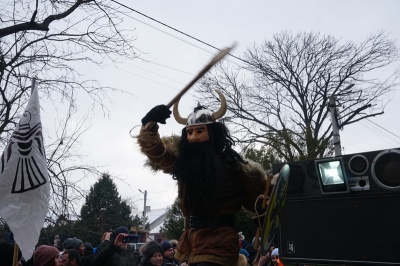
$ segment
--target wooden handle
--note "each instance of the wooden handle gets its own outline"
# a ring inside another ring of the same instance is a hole
[[[223,58],[233,49],[235,45],[231,46],[221,50],[218,54],[216,54],[208,64],[197,74],[195,78],[190,81],[171,101],[167,104],[168,108],[171,108],[175,102],[193,86],[199,79],[203,76],[217,63]],[[145,129],[149,129],[153,127],[156,123],[157,122],[151,121],[145,125]]]
[[[15,241],[14,245],[13,256],[13,264],[11,265],[15,266],[18,266],[18,261],[19,247],[17,243]]]

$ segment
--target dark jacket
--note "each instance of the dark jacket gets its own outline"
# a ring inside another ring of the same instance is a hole
[[[137,254],[134,250],[130,249],[122,249],[116,246],[112,243],[110,243],[95,256],[92,262],[93,266],[138,266],[138,258]]]

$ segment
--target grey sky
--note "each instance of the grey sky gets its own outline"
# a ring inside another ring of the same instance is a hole
[[[140,119],[155,105],[169,102],[174,95],[188,83],[216,52],[211,48],[152,21],[132,11],[129,17],[124,18],[125,26],[136,30],[137,41],[133,44],[141,51],[141,58],[154,63],[149,63],[137,60],[123,64],[118,68],[111,66],[105,69],[93,68],[87,75],[98,79],[101,83],[131,92],[134,96],[115,94],[111,95],[110,116],[105,118],[98,109],[92,119],[91,128],[82,138],[82,151],[88,155],[87,161],[105,165],[104,170],[124,180],[116,182],[123,198],[131,198],[141,212],[143,207],[143,195],[137,189],[148,190],[148,205],[153,209],[170,206],[176,197],[176,186],[171,177],[163,174],[154,174],[142,167],[145,157],[139,153],[136,141],[129,136],[129,130],[140,123]],[[245,49],[250,45],[271,38],[273,34],[286,30],[296,33],[302,31],[317,31],[347,40],[359,42],[371,34],[384,29],[400,45],[400,17],[398,13],[400,9],[400,1],[376,0],[343,0],[329,1],[325,0],[269,1],[242,0],[194,1],[173,0],[165,1],[120,1],[124,4],[153,18],[216,47],[221,48],[238,42],[233,54],[240,57]],[[347,127],[340,134],[345,153],[350,153],[400,147],[400,139],[395,137],[389,138],[372,123],[365,122]],[[400,127],[394,120],[399,111],[400,96],[397,91],[387,106],[385,115],[373,118],[371,121],[400,136]],[[161,135],[179,134],[182,127],[171,118],[160,129]],[[181,99],[182,112],[189,113],[196,101],[190,92]],[[96,180],[91,180],[87,185],[93,184]],[[228,61],[237,62],[233,57]]]

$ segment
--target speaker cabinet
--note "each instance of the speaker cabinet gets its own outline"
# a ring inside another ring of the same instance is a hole
[[[343,157],[346,163],[346,168],[349,181],[354,180],[354,191],[359,190],[368,190],[374,193],[380,193],[392,191],[400,191],[400,149],[387,149],[389,150],[376,151],[360,154],[344,155]]]
[[[287,197],[281,220],[279,239],[281,256],[284,263],[338,264],[353,265],[400,265],[400,149],[390,149],[342,156],[345,165],[344,170],[351,189],[348,193],[331,195],[321,193],[314,161],[301,161],[289,163],[290,173]],[[275,165],[273,169],[279,169],[279,165]]]

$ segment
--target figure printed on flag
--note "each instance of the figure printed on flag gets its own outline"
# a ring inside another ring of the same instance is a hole
[[[42,132],[42,126],[40,122],[31,125],[31,115],[30,111],[25,111],[21,118],[19,123],[16,129],[12,135],[5,151],[1,157],[1,169],[0,173],[3,173],[5,166],[9,161],[13,153],[17,153],[18,160],[15,172],[11,193],[20,193],[34,189],[46,183],[45,173],[42,172],[36,161],[34,156],[31,153],[33,145],[36,145],[38,150],[42,156],[45,156],[44,152]]]

